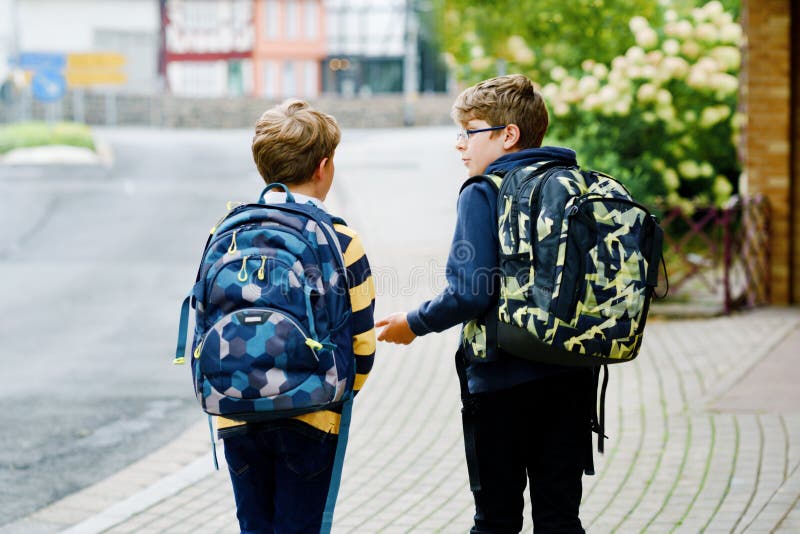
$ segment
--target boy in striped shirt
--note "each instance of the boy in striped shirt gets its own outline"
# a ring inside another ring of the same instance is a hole
[[[342,411],[323,410],[285,419],[261,423],[246,423],[219,417],[218,432],[225,444],[225,454],[234,491],[240,528],[243,533],[282,532],[319,532],[330,483]],[[256,124],[252,147],[253,157],[259,172],[266,183],[281,183],[287,186],[296,202],[311,203],[327,211],[323,203],[331,187],[334,174],[334,153],[342,135],[334,118],[311,108],[307,103],[292,99],[266,111]],[[372,367],[375,353],[374,308],[375,291],[368,261],[358,234],[345,225],[335,223],[334,227],[343,252],[352,311],[353,351],[355,358],[355,392],[361,389]],[[269,191],[263,200],[268,203],[286,203],[286,192]]]

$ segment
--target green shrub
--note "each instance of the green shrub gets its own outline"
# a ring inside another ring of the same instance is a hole
[[[95,146],[90,128],[86,124],[65,122],[50,124],[43,122],[22,122],[0,126],[0,155],[17,148],[34,147],[52,145],[62,145],[82,147],[94,150]]]
[[[473,0],[432,0],[437,29],[444,48],[446,61],[459,81],[469,84],[497,75],[499,69],[509,72],[523,72],[542,84],[550,80],[548,74],[554,66],[577,67],[587,56],[599,61],[609,61],[635,43],[633,37],[620,31],[635,14],[654,17],[663,11],[659,3],[652,0],[619,0],[609,1],[587,0],[494,0],[490,2],[477,2]]]

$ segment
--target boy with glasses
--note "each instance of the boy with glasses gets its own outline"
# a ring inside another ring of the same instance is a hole
[[[500,351],[486,331],[486,318],[497,305],[499,282],[499,259],[497,191],[483,179],[466,184],[459,197],[455,232],[447,265],[447,287],[441,294],[412,311],[393,313],[375,324],[383,328],[377,339],[407,345],[420,335],[442,331],[463,322],[461,343],[456,355],[456,365],[462,388],[463,424],[468,472],[475,503],[473,533],[519,532],[522,526],[523,492],[529,481],[535,532],[583,532],[579,516],[583,471],[591,469],[591,431],[590,420],[592,371],[527,361]],[[553,160],[562,165],[576,165],[574,151],[565,148],[540,147],[548,125],[548,114],[542,97],[527,77],[517,74],[488,79],[461,92],[453,106],[452,115],[459,127],[456,146],[470,177],[485,174],[503,175],[515,169]],[[463,254],[464,243],[471,247],[470,254]]]

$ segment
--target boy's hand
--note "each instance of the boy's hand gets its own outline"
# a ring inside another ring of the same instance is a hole
[[[410,327],[407,320],[407,313],[403,312],[397,312],[387,316],[375,323],[375,327],[385,327],[379,334],[377,340],[407,345],[417,337],[413,332]]]

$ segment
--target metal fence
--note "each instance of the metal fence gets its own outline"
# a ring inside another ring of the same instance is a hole
[[[733,197],[728,205],[722,208],[708,207],[688,212],[680,208],[665,208],[661,223],[665,233],[664,254],[669,275],[670,292],[666,302],[701,305],[727,313],[743,307],[752,307],[768,303],[769,297],[769,210],[766,198],[760,194],[749,197]]]

